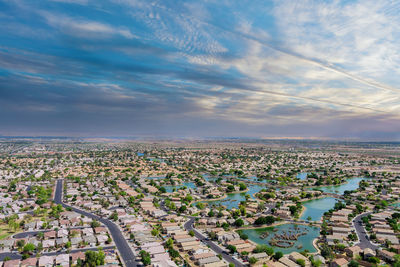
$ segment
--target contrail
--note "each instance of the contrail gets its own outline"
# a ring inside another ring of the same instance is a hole
[[[353,80],[375,88],[398,93],[400,92],[399,90],[390,86],[384,85],[379,83],[375,81],[371,81],[364,78],[350,73],[335,66],[331,63],[327,62],[314,58],[310,58],[299,54],[292,51],[280,48],[269,44],[264,41],[257,38],[251,35],[229,29],[224,27],[220,25],[213,24],[209,22],[204,21],[194,17],[190,17],[181,13],[179,15],[189,20],[195,20],[200,23],[222,30],[231,34],[240,36],[241,37],[258,43],[261,45],[278,52],[287,55],[292,56],[310,63],[335,72],[343,75]],[[164,10],[168,12],[174,12],[176,11],[161,5],[156,4],[151,6],[153,6]]]
[[[242,38],[256,42],[263,46],[283,54],[291,56],[300,59],[309,63],[343,75],[353,80],[376,88],[393,92],[399,93],[400,91],[389,86],[379,84],[378,82],[370,81],[347,72],[333,65],[333,64],[316,59],[307,57],[288,50],[273,46],[251,35],[229,29],[222,26],[213,24],[194,17],[190,17],[181,13],[179,15],[189,20],[194,20],[201,24],[210,26],[224,31],[231,34],[240,36]],[[324,99],[295,95],[267,90],[263,90],[251,88],[242,88],[235,86],[235,89],[246,91],[251,91],[264,94],[274,95],[292,98],[324,103],[353,108],[387,114],[393,114],[390,112],[368,107],[346,103],[342,103]],[[162,6],[158,4],[152,4],[152,7],[158,8],[170,13],[176,13],[176,11],[168,7]]]
[[[369,107],[354,105],[355,104],[342,103],[329,100],[321,99],[317,98],[309,97],[294,95],[278,92],[276,92],[268,90],[263,90],[247,88],[245,89],[238,88],[236,89],[243,90],[248,90],[259,93],[269,94],[287,97],[313,101],[318,102],[331,104],[348,107],[356,108],[380,113],[391,114],[390,112],[384,111],[377,109]]]
[[[269,90],[262,90],[254,88],[245,87],[240,87],[236,86],[231,88],[234,89],[244,91],[252,91],[252,92],[265,94],[281,96],[285,97],[311,101],[323,103],[332,104],[337,106],[341,106],[355,108],[380,113],[391,115],[393,113],[369,107],[362,106],[346,103],[342,103],[329,100],[310,97],[295,95],[279,92],[277,92]],[[208,95],[209,95],[209,91],[205,89],[197,88],[196,87],[196,92],[202,91]],[[194,92],[190,91],[188,92],[192,93]],[[189,91],[185,91],[186,93]]]

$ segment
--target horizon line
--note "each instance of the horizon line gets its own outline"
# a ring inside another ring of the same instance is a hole
[[[284,136],[280,137],[276,136],[266,137],[233,136],[213,136],[205,137],[173,136],[133,136],[79,136],[57,135],[0,135],[0,139],[81,139],[86,140],[95,139],[112,140],[141,141],[226,141],[230,140],[257,141],[309,141],[332,142],[357,142],[364,143],[362,142],[381,143],[400,143],[400,140],[382,139],[370,139],[354,138],[344,137],[340,138],[316,137],[292,137]]]

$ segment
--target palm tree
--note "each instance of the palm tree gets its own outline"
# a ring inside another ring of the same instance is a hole
[[[37,237],[40,239],[38,240],[43,240],[44,236],[44,233],[43,232],[39,232],[37,235]]]

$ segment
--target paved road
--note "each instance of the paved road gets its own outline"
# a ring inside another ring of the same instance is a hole
[[[38,233],[43,232],[43,233],[48,232],[53,230],[41,230],[43,231],[37,230],[39,231],[31,231],[18,233],[14,235],[13,234],[13,238],[23,238],[36,236]]]
[[[0,261],[1,261],[6,257],[8,257],[13,260],[16,259],[22,259],[22,255],[17,252],[3,252],[5,253],[0,253]],[[46,252],[40,254],[43,256],[54,256],[67,253],[66,251],[55,251],[53,252]],[[82,251],[83,252],[90,250],[95,251],[99,250],[98,249],[98,247],[93,247],[91,248],[85,248],[72,250],[69,252],[68,253],[73,253]],[[103,247],[103,250],[109,249],[113,249],[116,247],[112,246],[106,246],[108,247]],[[31,257],[36,257],[36,255],[32,255]]]
[[[138,265],[136,261],[135,257],[126,239],[125,239],[117,225],[116,225],[111,221],[93,214],[76,208],[63,203],[62,200],[63,184],[63,180],[59,179],[57,182],[55,196],[54,194],[54,199],[55,203],[60,204],[66,208],[70,208],[74,211],[78,213],[83,215],[101,222],[106,226],[111,234],[115,244],[126,266],[133,267]]]
[[[11,237],[16,238],[23,238],[36,236],[37,234],[42,232],[43,233],[53,231],[53,229],[39,229],[41,230],[31,231],[23,232],[15,234]],[[71,230],[76,229],[82,229],[88,227],[86,226],[75,226],[67,228]]]
[[[193,228],[193,224],[195,220],[195,218],[190,218],[190,220],[184,224],[184,228],[188,231],[193,230],[197,238],[206,244],[209,245],[212,250],[217,253],[222,255],[222,256],[227,262],[235,264],[235,267],[242,267],[246,266],[244,265],[234,258],[228,254],[223,253],[223,251],[220,247],[216,245],[212,242],[208,240],[207,241],[205,236],[204,236],[199,232],[195,229]]]
[[[356,230],[357,235],[359,240],[359,243],[355,244],[357,245],[363,249],[368,248],[375,250],[379,248],[379,247],[375,245],[366,237],[368,235],[367,234],[363,225],[362,224],[362,218],[367,216],[373,212],[369,212],[361,214],[354,218],[353,223]]]
[[[0,253],[0,261],[2,261],[7,257],[12,260],[17,259],[22,259],[22,257],[19,253],[15,252],[2,252],[4,253]]]

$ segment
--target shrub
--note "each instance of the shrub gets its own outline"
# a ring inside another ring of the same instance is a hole
[[[249,260],[250,265],[251,264],[255,264],[257,261],[257,259],[253,257],[250,257]]]
[[[297,259],[296,262],[297,264],[303,267],[305,267],[305,260],[303,259]]]

